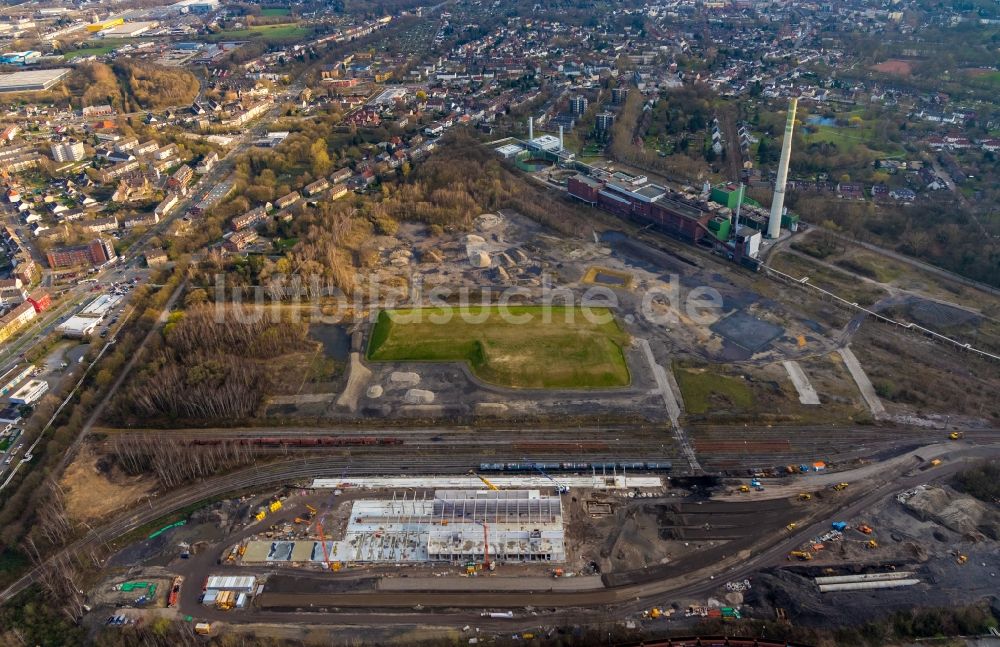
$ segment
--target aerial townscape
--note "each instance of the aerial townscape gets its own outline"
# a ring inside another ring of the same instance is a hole
[[[0,15],[0,647],[507,646],[986,647],[1000,639],[1000,2],[972,0],[8,0]]]

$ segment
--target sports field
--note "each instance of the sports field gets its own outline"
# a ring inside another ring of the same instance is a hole
[[[303,39],[311,34],[313,30],[311,27],[304,27],[296,23],[281,23],[279,24],[258,25],[243,29],[225,30],[213,35],[205,40],[217,41],[242,40],[287,41]]]
[[[532,306],[509,306],[505,317],[497,306],[454,308],[447,323],[440,323],[447,311],[441,308],[407,309],[381,312],[372,333],[368,348],[368,359],[375,361],[466,361],[475,375],[486,382],[503,386],[523,388],[593,388],[626,386],[631,382],[623,350],[630,340],[607,308],[590,308],[592,322],[581,308]],[[512,321],[514,317],[525,320],[520,323]]]

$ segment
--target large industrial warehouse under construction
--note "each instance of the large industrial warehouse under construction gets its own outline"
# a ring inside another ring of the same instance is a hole
[[[490,560],[499,562],[542,561],[565,562],[563,519],[560,498],[533,490],[437,490],[432,494],[395,496],[386,500],[360,500],[353,502],[349,521],[343,539],[325,541],[325,548],[320,541],[300,542],[262,541],[250,542],[243,558],[243,563],[278,562],[424,562],[428,561],[461,562]]]

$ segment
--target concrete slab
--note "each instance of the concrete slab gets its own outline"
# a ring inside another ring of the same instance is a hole
[[[344,480],[333,478],[315,478],[311,487],[317,489],[328,489],[354,487],[358,488],[385,489],[425,488],[485,490],[483,483],[475,476],[416,476],[412,477],[355,477]],[[559,475],[554,477],[559,484],[572,488],[618,489],[639,488],[656,488],[664,486],[662,478],[655,476],[639,476],[619,475]],[[488,479],[498,486],[506,488],[534,488],[545,490],[554,489],[553,482],[542,476],[492,476]]]
[[[844,360],[845,364],[858,387],[873,416],[877,418],[884,416],[886,412],[884,407],[877,395],[873,386],[853,352],[849,346],[839,349],[840,354]]]
[[[350,353],[349,373],[347,383],[344,390],[336,400],[337,406],[344,407],[353,412],[357,411],[359,399],[364,392],[368,382],[371,378],[372,372],[361,362],[360,353],[356,352]]]
[[[701,467],[685,431],[681,426],[679,420],[681,413],[680,401],[675,395],[676,384],[663,366],[657,363],[648,340],[639,338],[637,341],[645,356],[657,383],[657,388],[663,399],[665,407],[674,429],[674,436],[692,472],[701,471]]]
[[[798,393],[800,402],[806,405],[820,405],[821,403],[818,395],[799,364],[793,361],[783,361],[782,363]]]

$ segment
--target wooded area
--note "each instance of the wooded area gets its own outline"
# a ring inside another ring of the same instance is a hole
[[[131,112],[147,109],[154,110],[174,106],[181,106],[191,103],[197,95],[200,87],[197,78],[188,71],[177,68],[167,68],[146,62],[141,64],[123,59],[111,65],[94,62],[81,64],[66,83],[74,96],[79,98],[79,107],[107,104],[122,112]]]
[[[171,319],[157,348],[149,349],[150,359],[143,368],[118,395],[112,407],[111,416],[122,420],[161,419],[233,420],[251,416],[261,404],[269,383],[267,361],[287,352],[308,348],[307,327],[304,323],[272,322],[268,317],[255,317],[250,311],[234,306],[219,310],[209,305],[194,306]]]

